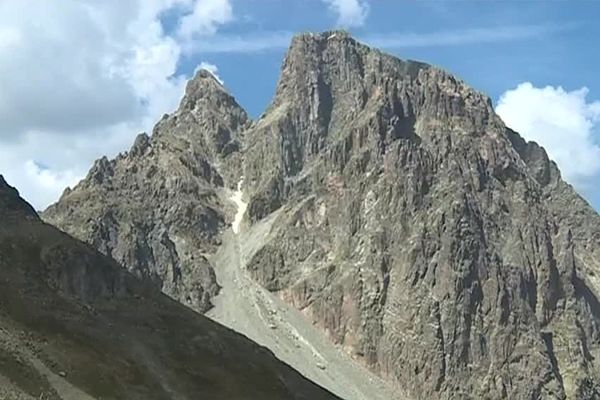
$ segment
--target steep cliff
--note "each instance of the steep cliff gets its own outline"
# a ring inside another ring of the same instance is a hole
[[[283,207],[266,244],[247,265],[256,280],[299,308],[331,338],[381,374],[393,378],[417,398],[593,398],[598,395],[598,333],[599,313],[596,282],[600,218],[564,181],[542,148],[512,133],[495,114],[488,98],[440,69],[419,63],[402,61],[362,45],[340,32],[295,37],[285,61],[275,99],[266,114],[246,134],[245,171],[249,221],[256,221]]]

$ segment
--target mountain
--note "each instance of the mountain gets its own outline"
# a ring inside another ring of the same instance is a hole
[[[111,259],[41,221],[33,209],[0,176],[0,399],[46,400],[143,399],[337,399],[333,395],[318,387],[278,360],[267,350],[167,297],[150,284],[140,281]]]
[[[116,260],[136,276],[180,302],[199,312],[212,311],[209,316],[272,350],[278,358],[292,365],[305,376],[344,398],[372,400],[385,398],[392,388],[380,389],[386,385],[321,338],[321,333],[290,307],[280,303],[264,289],[239,273],[255,247],[241,249],[241,243],[256,243],[253,236],[232,235],[229,226],[234,223],[238,206],[232,199],[240,183],[243,165],[243,135],[251,125],[246,114],[209,71],[200,70],[188,84],[178,110],[171,115],[166,115],[158,122],[151,137],[140,133],[130,151],[112,160],[105,158],[96,161],[86,178],[73,190],[67,189],[58,203],[48,208],[43,214],[44,219]]]
[[[600,399],[600,303],[600,216],[566,183],[542,147],[522,139],[496,116],[489,98],[443,70],[423,63],[401,60],[357,42],[344,32],[296,35],[285,58],[274,99],[260,119],[240,124],[227,135],[237,144],[227,157],[214,152],[211,144],[203,145],[208,173],[201,180],[210,196],[192,192],[184,204],[196,205],[184,220],[194,220],[211,209],[219,222],[194,230],[184,241],[214,239],[203,247],[202,271],[212,271],[200,285],[209,298],[199,310],[210,310],[208,315],[268,346],[280,357],[312,379],[338,393],[352,386],[358,390],[348,398],[368,398],[370,380],[356,379],[343,355],[330,366],[350,371],[336,377],[354,382],[341,388],[305,366],[302,345],[296,353],[287,338],[302,330],[301,342],[321,344],[306,325],[330,339],[331,358],[344,351],[356,368],[366,367],[389,383],[377,396],[399,398],[392,391],[402,389],[408,398],[457,399]],[[133,151],[109,163],[116,172],[101,183],[89,176],[47,211],[43,218],[122,261],[130,270],[139,271],[137,244],[151,239],[142,232],[136,243],[118,238],[130,229],[128,219],[120,216],[145,191],[128,191],[138,175],[125,171]],[[206,137],[216,138],[224,125],[201,119],[186,127],[156,128],[148,148],[160,148],[161,137],[176,137],[187,143]],[[168,185],[171,167],[162,175],[142,181],[150,194]],[[199,90],[207,108],[228,112],[210,90]],[[178,190],[154,203],[161,207],[181,209]],[[96,227],[113,214],[117,235],[102,235]],[[163,225],[166,218],[145,207],[146,223]],[[105,209],[98,192],[116,190],[115,202]],[[192,276],[198,269],[192,262],[179,267],[182,276]],[[190,112],[185,98],[180,109],[166,121]],[[202,88],[205,78],[196,77],[189,86]],[[141,164],[150,169],[157,162],[146,156]],[[187,167],[181,176],[196,176],[194,167]],[[170,153],[172,159],[187,153],[180,149]],[[245,116],[236,105],[228,110]],[[179,300],[182,295],[164,290]],[[234,234],[227,228],[234,221]]]
[[[151,138],[144,134],[138,136],[130,151],[110,161],[106,157],[97,161],[86,178],[75,191],[64,193],[62,204],[49,208],[44,215],[46,219],[115,259],[139,277],[147,277],[155,286],[179,301],[201,312],[208,310],[211,305],[211,299],[219,290],[214,271],[205,256],[218,245],[220,232],[228,221],[225,206],[215,191],[232,180],[223,167],[218,172],[214,166],[224,164],[234,171],[238,161],[239,135],[249,122],[246,114],[215,78],[208,71],[201,71],[188,85],[179,110],[172,115],[166,115],[156,126]]]

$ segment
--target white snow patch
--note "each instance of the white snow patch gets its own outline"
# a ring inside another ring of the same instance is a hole
[[[238,189],[233,194],[230,198],[237,206],[237,211],[232,224],[232,229],[235,234],[239,234],[240,226],[247,208],[247,203],[243,201],[243,193],[242,189],[243,181],[243,177],[238,183]]]

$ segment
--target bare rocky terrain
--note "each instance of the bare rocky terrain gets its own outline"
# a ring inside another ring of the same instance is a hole
[[[252,399],[314,399],[333,400],[337,397],[316,385],[274,357],[270,351],[174,301],[156,289],[150,281],[141,282],[113,260],[41,221],[33,209],[0,177],[0,400],[75,400]]]
[[[214,307],[206,315],[270,349],[281,360],[296,367],[303,375],[345,399],[370,400],[386,400],[398,397],[403,392],[355,362],[350,356],[331,344],[318,328],[314,327],[303,314],[263,287],[251,277],[247,269],[247,263],[268,239],[273,223],[276,219],[275,215],[251,226],[241,226],[247,204],[243,200],[243,194],[241,190],[226,192],[237,208],[231,231],[223,233],[222,244],[216,254],[209,259],[217,274],[217,280],[222,287],[220,294],[214,300]]]
[[[217,195],[216,190],[223,187],[232,171],[239,169],[238,136],[248,122],[246,114],[213,76],[208,71],[201,71],[188,85],[179,110],[171,115],[165,115],[156,126],[152,138],[143,133],[138,136],[129,152],[111,160],[103,158],[96,162],[83,182],[72,192],[67,190],[62,197],[65,203],[52,207],[45,211],[44,218],[62,229],[91,244],[103,253],[112,257],[139,277],[143,277],[172,297],[202,313],[211,307],[211,298],[219,292],[213,268],[204,256],[218,247],[220,231],[227,225],[226,208]],[[217,172],[215,165],[223,165]],[[94,205],[89,204],[94,197]]]
[[[169,295],[265,345],[310,378],[347,399],[379,398],[478,399],[600,399],[600,269],[600,216],[561,178],[559,170],[539,145],[525,141],[496,115],[489,98],[441,69],[419,62],[402,60],[359,43],[343,32],[296,35],[286,56],[273,101],[259,120],[250,121],[237,103],[207,71],[192,79],[179,110],[160,121],[152,137],[141,136],[131,150],[111,161],[101,159],[86,178],[44,213],[44,219],[95,247]]]

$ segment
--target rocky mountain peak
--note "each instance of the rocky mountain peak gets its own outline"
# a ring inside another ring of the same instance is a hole
[[[213,72],[205,68],[199,67],[201,68],[198,68],[194,76],[191,81],[196,81],[205,79],[209,79],[213,81],[217,84],[223,87],[222,83]]]
[[[238,150],[239,146],[238,136],[241,132],[250,122],[247,114],[234,98],[210,71],[199,69],[193,79],[187,83],[185,93],[177,111],[171,115],[167,115],[155,126],[152,140],[181,149],[189,148],[209,159],[215,161],[220,157],[225,157]]]
[[[180,108],[189,109],[193,109],[195,105],[193,101],[204,101],[202,100],[221,102],[213,104],[217,108],[222,105],[225,99],[225,104],[233,104],[235,101],[222,84],[213,73],[205,69],[199,69],[195,74],[193,78],[189,80],[186,86],[184,97]]]
[[[2,175],[0,175],[0,196],[5,197],[9,196],[11,192],[15,191],[15,189],[8,185],[8,184]]]
[[[350,33],[344,30],[332,30],[317,33],[311,32],[301,33],[293,36],[287,54],[297,54],[295,55],[303,54],[307,55],[312,52],[322,50],[327,46],[348,47],[360,44],[352,37]],[[287,56],[284,60],[284,66],[288,59]]]
[[[403,87],[412,82],[422,87],[406,94],[412,102],[409,106],[414,113],[432,111],[427,109],[428,104],[422,104],[425,94],[433,95],[432,103],[441,102],[444,108],[436,111],[445,112],[447,116],[459,114],[466,107],[479,107],[491,112],[492,106],[490,98],[477,91],[444,70],[418,61],[400,59],[365,45],[355,40],[346,31],[328,31],[320,34],[309,33],[297,35],[293,39],[284,61],[275,101],[296,100],[298,96],[304,96],[306,101],[310,102],[311,98],[323,100],[329,93],[332,104],[338,106],[340,100],[351,98],[341,105],[352,106],[360,110],[375,94],[393,103]],[[451,97],[449,102],[454,104],[444,104],[444,97]],[[425,89],[430,93],[419,93]],[[302,85],[308,86],[303,92]]]
[[[328,46],[341,47],[350,47],[360,45],[360,43],[354,39],[348,31],[342,30],[329,30],[331,31],[317,32],[307,32],[294,35],[288,48],[287,54],[297,54],[302,53],[308,55],[309,53],[321,50]],[[284,60],[284,66],[287,60],[287,56]]]
[[[216,190],[226,185],[232,187],[238,184],[241,159],[239,150],[241,134],[250,123],[246,113],[213,74],[200,69],[186,87],[185,94],[177,111],[162,118],[154,128],[152,136],[142,133],[137,136],[129,152],[111,160],[104,156],[95,162],[85,179],[71,191],[66,191],[58,204],[49,208],[45,213],[46,219],[99,248],[105,254],[110,255],[138,276],[147,278],[166,293],[197,310],[205,311],[211,307],[211,299],[219,290],[212,267],[204,255],[212,250],[218,242],[221,229],[226,223],[227,216]],[[93,197],[98,201],[94,208],[79,207],[79,203],[88,203]],[[88,221],[91,225],[83,226],[82,221]]]
[[[399,139],[408,139],[414,142],[439,142],[450,130],[457,141],[463,136],[480,136],[505,130],[503,124],[494,113],[489,98],[443,70],[420,62],[400,59],[357,42],[344,31],[331,31],[319,34],[302,34],[294,37],[284,61],[274,100],[262,118],[246,134],[245,142],[249,149],[262,147],[260,159],[254,159],[255,150],[248,151],[245,166],[245,175],[257,196],[252,195],[249,212],[251,218],[259,218],[277,207],[292,191],[289,178],[302,176],[304,171],[320,161],[329,164],[327,170],[340,170],[355,155],[368,153],[374,163],[379,163],[390,147]],[[264,172],[263,157],[268,159],[269,170]],[[265,193],[270,199],[267,203],[264,198]]]
[[[139,133],[136,137],[132,146],[128,154],[133,157],[138,157],[144,155],[146,151],[151,145],[151,140],[149,136],[145,133]]]
[[[248,218],[257,224],[275,211],[280,216],[270,242],[248,264],[256,280],[291,301],[325,329],[336,343],[353,348],[356,355],[385,374],[392,374],[417,397],[455,398],[462,388],[475,397],[514,398],[587,398],[575,393],[595,393],[591,388],[598,378],[588,356],[570,354],[563,339],[574,332],[569,322],[574,318],[589,331],[574,341],[598,341],[600,320],[595,310],[597,279],[584,279],[585,271],[600,265],[592,257],[600,235],[582,216],[598,221],[585,203],[565,184],[544,149],[509,130],[495,113],[489,98],[441,69],[418,62],[401,60],[363,45],[344,35],[330,32],[316,35],[306,34],[295,37],[284,62],[276,97],[266,114],[246,134],[245,175],[249,193]],[[535,350],[524,356],[512,340],[526,340]],[[474,375],[473,365],[481,366],[479,384],[463,377]],[[523,372],[532,367],[547,378],[537,379]],[[580,363],[590,366],[583,372],[572,373],[569,368]],[[519,389],[516,380],[527,381],[528,390]],[[574,201],[579,211],[570,211],[567,201]]]
[[[528,142],[522,138],[519,134],[507,128],[506,134],[513,146],[527,166],[530,173],[542,187],[552,184],[557,184],[561,179],[561,174],[555,162],[551,160],[543,147],[534,142]]]

